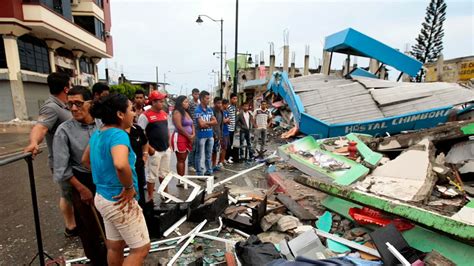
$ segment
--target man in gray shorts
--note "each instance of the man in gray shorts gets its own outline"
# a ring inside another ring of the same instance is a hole
[[[66,104],[67,100],[67,94],[72,85],[69,75],[64,73],[51,73],[47,79],[48,84],[51,94],[40,109],[37,123],[33,128],[30,134],[30,144],[24,150],[24,152],[31,152],[33,156],[37,154],[39,150],[39,144],[46,138],[49,153],[48,158],[49,167],[53,173],[53,138],[57,128],[63,122],[72,118],[71,112],[67,108]],[[60,182],[61,196],[59,206],[65,222],[65,237],[77,236],[76,227],[76,223],[74,217],[74,211],[72,205],[72,185],[68,182]]]

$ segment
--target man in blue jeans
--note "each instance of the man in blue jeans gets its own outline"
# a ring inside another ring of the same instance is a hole
[[[200,100],[200,105],[196,109],[194,115],[196,122],[197,139],[198,143],[195,157],[196,175],[202,175],[204,168],[202,164],[203,157],[205,161],[205,175],[212,175],[212,168],[211,157],[214,143],[213,132],[213,126],[217,125],[217,121],[212,110],[208,105],[210,101],[210,94],[206,91],[201,91],[199,96]]]

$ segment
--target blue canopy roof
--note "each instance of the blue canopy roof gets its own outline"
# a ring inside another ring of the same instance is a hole
[[[411,76],[415,76],[421,68],[422,63],[415,59],[370,37],[363,34],[351,28],[349,28],[326,37],[324,50],[328,51],[372,58],[377,60],[398,70]]]

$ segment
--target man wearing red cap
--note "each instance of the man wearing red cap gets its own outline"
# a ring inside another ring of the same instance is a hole
[[[149,141],[149,145],[156,151],[154,155],[150,157],[147,163],[148,174],[146,178],[147,180],[147,184],[148,198],[152,200],[157,176],[161,182],[170,171],[170,158],[171,152],[169,148],[168,114],[164,111],[163,112],[164,101],[167,95],[156,91],[152,91],[148,99],[151,104],[151,108],[147,110],[138,117],[138,125],[145,130],[146,135]]]

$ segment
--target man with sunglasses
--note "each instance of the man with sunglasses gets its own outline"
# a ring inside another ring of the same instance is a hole
[[[23,152],[31,152],[35,156],[39,151],[39,144],[46,138],[49,153],[48,158],[49,167],[53,172],[53,138],[56,130],[60,124],[72,117],[66,105],[67,99],[67,94],[72,85],[69,75],[65,73],[60,73],[56,72],[49,75],[47,81],[51,95],[40,108],[37,122],[30,134],[30,142]],[[65,236],[68,237],[76,236],[77,234],[73,208],[71,202],[71,185],[67,182],[60,183],[61,195],[59,206],[65,222]]]
[[[105,240],[101,238],[101,226],[93,202],[95,191],[96,190],[90,170],[81,165],[82,156],[88,144],[90,138],[92,134],[97,128],[95,120],[89,112],[92,98],[92,93],[87,88],[80,86],[75,86],[68,92],[66,105],[67,105],[72,114],[73,118],[61,124],[56,131],[53,142],[54,164],[54,180],[59,183],[69,182],[72,186],[72,202],[74,209],[74,213],[79,235],[86,255],[91,261],[93,265],[107,265],[107,251],[105,247]]]

